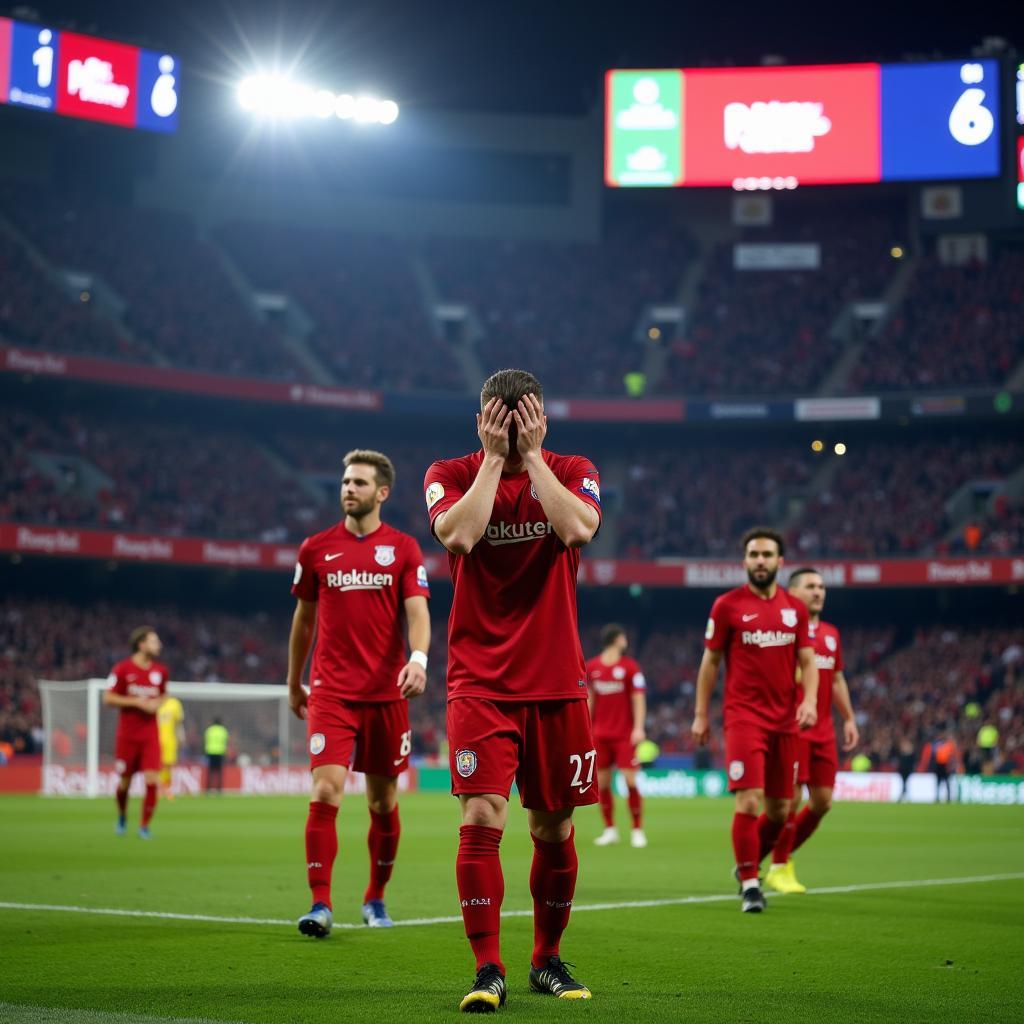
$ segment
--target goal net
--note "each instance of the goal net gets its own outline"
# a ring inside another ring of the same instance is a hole
[[[172,788],[177,794],[202,793],[205,783],[204,731],[218,717],[229,732],[229,746],[224,768],[224,788],[249,794],[308,793],[309,779],[305,724],[293,715],[287,703],[287,686],[191,682],[169,682],[167,692],[181,701],[184,712],[184,742],[178,742],[178,761],[172,772]],[[104,679],[74,681],[39,681],[45,735],[42,786],[43,794],[96,796],[113,794],[118,779],[113,750],[119,710],[102,705],[102,694],[110,684]],[[132,782],[140,792],[144,781],[139,773]]]

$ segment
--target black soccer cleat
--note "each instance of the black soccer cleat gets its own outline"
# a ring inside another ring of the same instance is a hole
[[[753,887],[746,890],[742,893],[742,900],[741,909],[743,913],[760,913],[766,910],[766,901],[764,895],[759,887]]]
[[[496,964],[488,962],[484,964],[478,971],[472,988],[462,1000],[459,1007],[460,1011],[466,1013],[493,1013],[506,1002],[505,978]]]
[[[552,956],[542,968],[531,966],[529,980],[530,987],[535,992],[554,995],[561,999],[588,1000],[592,998],[590,990],[584,985],[574,979],[567,969],[576,965],[564,963],[558,956]]]

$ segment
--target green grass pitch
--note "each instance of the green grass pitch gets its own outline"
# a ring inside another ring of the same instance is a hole
[[[529,993],[526,980],[533,925],[527,915],[503,921],[503,952],[509,971],[509,1002],[500,1015],[515,1020],[651,1021],[862,1024],[866,1022],[1020,1022],[1024,1015],[1024,813],[1016,807],[839,805],[797,858],[798,874],[810,888],[866,887],[855,891],[776,897],[762,916],[741,915],[730,876],[729,801],[650,800],[648,810],[649,849],[592,847],[600,826],[596,808],[579,814],[577,840],[582,864],[576,906],[721,895],[729,899],[664,906],[576,911],[561,950],[595,994],[590,1003],[567,1003]],[[390,930],[342,929],[323,942],[300,937],[294,926],[117,916],[4,907],[0,909],[0,1022],[116,1024],[159,1018],[280,1024],[451,1021],[474,972],[460,923],[429,923]],[[114,802],[11,797],[0,800],[0,902],[141,910],[232,918],[293,919],[308,908],[302,839],[306,802],[295,798],[181,799],[159,805],[151,843],[113,836]],[[456,803],[444,795],[418,794],[402,799],[403,841],[387,901],[395,919],[450,917],[459,914],[453,872],[458,823]],[[336,922],[357,923],[366,870],[366,808],[349,796],[339,819],[341,843],[334,888]],[[528,910],[529,848],[524,813],[514,807],[503,847],[507,911]],[[915,887],[867,888],[881,883],[974,878],[1003,873],[1018,878]]]

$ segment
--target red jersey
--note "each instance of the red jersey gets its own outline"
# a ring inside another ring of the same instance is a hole
[[[455,590],[449,624],[448,700],[470,696],[498,700],[525,701],[583,699],[587,697],[585,665],[578,632],[576,585],[581,550],[563,545],[548,520],[526,472],[502,473],[487,530],[468,556],[448,555],[449,567]],[[469,490],[485,457],[482,450],[460,458],[435,462],[425,476],[424,489],[432,530],[438,516],[452,507]],[[542,451],[544,461],[563,485],[601,514],[599,476],[589,459]]]
[[[815,658],[819,673],[819,684],[817,700],[817,708],[818,718],[815,726],[803,733],[804,737],[813,742],[829,742],[835,737],[832,715],[832,698],[835,673],[843,671],[843,658],[839,631],[832,625],[821,620],[817,625],[809,624],[809,634],[815,653]],[[798,683],[798,701],[803,699],[803,689]]]
[[[743,721],[781,732],[792,733],[798,731],[795,716],[797,704],[796,672],[798,648],[813,647],[809,634],[809,615],[805,604],[779,587],[772,599],[759,598],[747,585],[722,594],[714,603],[705,633],[705,648],[725,652],[726,672],[724,712],[726,727]]]
[[[603,738],[628,740],[633,730],[632,694],[646,690],[645,678],[637,662],[625,655],[612,665],[605,665],[599,655],[586,662],[587,677],[593,699],[593,730],[595,738]]]
[[[140,667],[129,657],[116,664],[108,677],[109,691],[122,696],[137,697],[156,697],[165,695],[169,674],[167,666],[155,661],[147,668]],[[156,714],[149,714],[137,708],[123,707],[120,712],[117,734],[121,738],[144,739],[150,732],[154,736],[158,735]]]
[[[406,649],[404,599],[429,595],[427,575],[419,545],[414,538],[382,523],[375,531],[361,538],[352,533],[343,521],[305,540],[300,547],[291,593],[299,599],[318,602],[317,634],[310,675],[312,700],[328,697],[352,701],[385,703],[402,699],[397,688],[398,677],[407,660]]]

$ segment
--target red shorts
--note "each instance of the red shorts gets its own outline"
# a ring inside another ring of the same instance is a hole
[[[636,757],[635,748],[628,738],[595,737],[597,756],[597,768],[602,769],[610,769],[614,767],[630,769],[635,769],[639,767],[639,763]]]
[[[366,774],[396,777],[408,767],[412,734],[409,721],[407,700],[383,702],[354,702],[327,699],[308,704],[307,734],[311,769],[325,765],[339,765]]]
[[[151,734],[134,735],[117,733],[115,744],[115,768],[118,774],[135,774],[136,772],[159,771],[163,765],[158,731],[154,728]]]
[[[448,702],[447,729],[453,794],[497,794],[507,798],[515,780],[523,807],[549,812],[597,803],[596,752],[586,700],[545,701],[529,703],[494,701],[468,696]]]
[[[834,788],[838,769],[838,752],[834,736],[830,741],[818,742],[798,737],[798,753],[799,761],[798,782],[814,788]]]
[[[727,772],[730,792],[747,789],[763,789],[766,796],[788,800],[793,797],[798,767],[798,737],[794,734],[778,732],[752,723],[741,722],[725,728]]]

